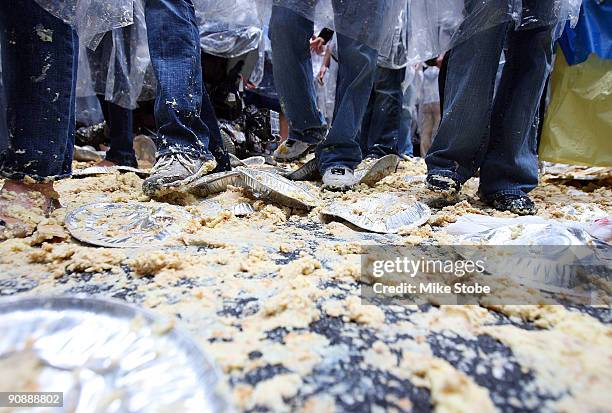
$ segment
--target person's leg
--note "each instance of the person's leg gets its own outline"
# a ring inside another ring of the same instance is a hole
[[[57,205],[57,195],[54,191],[52,181],[70,175],[74,140],[76,71],[78,40],[75,32],[67,25],[42,9],[33,1],[27,0],[19,7],[6,3],[0,3],[0,36],[7,117],[8,145],[0,154],[0,175],[6,178],[0,194],[0,239],[29,235],[34,231],[36,223],[25,218],[38,216]]]
[[[429,176],[440,176],[456,181],[455,186],[463,183],[473,176],[479,167],[488,144],[496,71],[509,24],[502,24],[475,34],[469,39],[455,46],[448,54],[448,69],[445,80],[444,103],[444,112],[436,137],[426,157]]]
[[[272,10],[269,33],[272,47],[272,62],[275,86],[281,103],[282,110],[289,120],[289,138],[288,143],[292,145],[296,141],[300,143],[294,148],[284,148],[283,144],[274,155],[280,160],[291,160],[291,158],[298,157],[312,145],[318,144],[324,135],[326,127],[325,121],[317,106],[316,92],[312,74],[313,70],[309,45],[309,41],[314,31],[314,23],[289,8],[274,6]]]
[[[107,152],[105,158],[106,160],[115,164],[124,166],[137,167],[138,165],[133,146],[133,115],[132,110],[121,107],[111,102],[106,102],[108,113],[107,121],[109,128],[110,148]]]
[[[542,27],[536,29],[512,32],[508,35],[506,61],[496,98],[491,121],[491,135],[486,155],[481,167],[480,194],[486,201],[502,195],[524,195],[537,186],[538,180],[538,165],[536,136],[532,131],[534,121],[537,117],[540,100],[551,68],[553,40],[552,35],[552,27]]]
[[[391,69],[378,67],[374,88],[375,98],[372,107],[373,112],[369,130],[367,145],[364,157],[372,157],[379,158],[391,154],[400,155],[400,150],[399,146],[400,138],[399,133],[401,118],[403,101],[402,82],[405,76],[405,69]]]
[[[421,139],[420,144],[420,151],[421,157],[426,157],[427,154],[431,146],[434,126],[434,115],[433,111],[432,104],[422,104],[421,107],[421,111],[422,117],[421,121],[420,134]]]
[[[8,136],[9,147],[0,154],[0,175],[8,179],[21,180],[28,177],[38,181],[45,181],[70,176],[73,148],[75,113],[75,64],[78,51],[76,34],[69,26],[45,11],[32,0],[27,0],[20,8],[3,1],[0,5],[0,31],[4,85],[6,101]],[[52,34],[51,38],[41,34],[41,30]]]
[[[210,137],[209,148],[217,163],[217,166],[214,172],[230,171],[231,169],[230,161],[227,149],[224,145],[219,126],[212,104],[206,91],[204,91],[202,103],[201,119],[208,128],[210,132]]]
[[[199,36],[199,32],[195,19],[195,11],[191,0],[145,0],[145,15],[147,26],[149,48],[152,64],[157,80],[157,93],[155,105],[155,116],[158,130],[155,140],[157,148],[157,161],[150,176],[143,183],[143,190],[146,195],[159,198],[166,194],[183,188],[216,168],[217,163],[209,148],[211,130],[202,119],[204,97]]]
[[[158,157],[171,153],[186,154],[198,159],[213,159],[209,149],[210,131],[200,117],[202,107],[203,93],[199,33],[195,18],[195,12],[191,0],[145,0],[145,13],[151,62],[157,79],[157,93],[155,105],[155,115],[158,131],[155,141],[158,151]]]
[[[357,138],[372,89],[376,70],[377,54],[376,50],[364,44],[337,33],[339,60],[335,113],[334,122],[326,139],[317,146],[317,154],[320,170],[323,176],[328,169],[335,167],[353,169],[362,161],[362,154]]]

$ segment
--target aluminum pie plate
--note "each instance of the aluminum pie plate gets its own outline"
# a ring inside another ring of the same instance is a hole
[[[226,190],[229,185],[236,186],[240,186],[241,182],[241,172],[237,171],[229,171],[225,172],[222,172],[206,175],[196,180],[189,185],[188,191],[194,195],[203,197],[223,192]]]
[[[315,180],[320,178],[321,176],[319,171],[317,159],[313,158],[307,162],[299,168],[284,175],[287,179],[294,181]]]
[[[230,208],[225,208],[218,202],[214,200],[207,200],[202,201],[199,205],[207,213],[211,215],[215,215],[222,211],[230,209],[236,217],[241,217],[248,216],[254,213],[254,209],[251,204],[247,203],[238,203],[234,205]]]
[[[159,203],[143,203],[131,202],[129,203],[98,203],[85,205],[69,212],[65,219],[66,226],[74,238],[86,243],[104,247],[119,248],[136,248],[144,246],[158,246],[171,244],[174,237],[182,233],[189,224],[192,215],[181,207]]]
[[[217,412],[232,411],[231,404],[221,396],[218,388],[223,376],[213,362],[184,331],[170,320],[165,320],[152,313],[122,302],[94,298],[61,296],[57,297],[41,297],[0,299],[0,376],[11,377],[11,385],[18,386],[27,383],[38,391],[63,392],[63,407],[52,411],[79,413],[104,412]],[[26,391],[22,387],[0,391]]]
[[[318,198],[309,191],[289,180],[277,174],[266,171],[242,167],[238,169],[241,173],[242,186],[251,192],[256,198],[269,200],[288,207],[304,209],[309,209],[318,205]]]
[[[569,293],[573,292],[564,289],[572,288],[580,281],[584,282],[588,274],[583,270],[577,269],[579,265],[592,271],[592,275],[597,275],[609,280],[612,268],[612,249],[606,244],[593,238],[583,229],[555,223],[536,223],[504,226],[460,237],[461,244],[472,244],[489,246],[488,248],[468,247],[460,248],[460,254],[470,258],[476,256],[480,259],[484,258],[486,271],[492,274],[505,275],[522,280],[525,284],[549,291]]]
[[[359,185],[360,184],[365,184],[369,186],[373,186],[382,179],[387,176],[394,173],[397,170],[400,160],[399,156],[392,155],[386,155],[373,162],[359,165],[355,171],[355,177]]]
[[[245,166],[249,167],[250,166],[263,166],[266,162],[265,157],[261,156],[255,156],[244,159],[240,159],[236,156],[229,153],[230,163],[232,167]]]
[[[146,170],[134,168],[126,166],[103,167],[101,166],[93,166],[83,169],[74,171],[72,175],[74,178],[109,174],[113,174],[117,172],[123,173],[124,172],[133,172],[139,176],[144,177],[150,175],[150,172]]]
[[[328,217],[340,218],[362,229],[376,233],[395,234],[401,229],[407,229],[416,228],[426,223],[431,215],[431,211],[427,205],[412,200],[404,194],[398,193],[382,193],[371,196],[366,196],[359,200],[335,201],[323,209],[322,214]]]

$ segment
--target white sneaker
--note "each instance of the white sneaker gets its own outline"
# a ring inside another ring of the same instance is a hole
[[[335,166],[327,169],[324,174],[322,180],[324,189],[335,190],[339,191],[348,190],[355,186],[357,182],[354,173],[352,169],[340,166]]]

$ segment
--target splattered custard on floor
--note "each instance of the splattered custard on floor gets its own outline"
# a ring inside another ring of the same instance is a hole
[[[383,235],[357,231],[340,222],[321,222],[319,214],[325,203],[335,198],[349,200],[384,191],[402,192],[417,201],[428,202],[432,197],[421,180],[411,178],[425,173],[424,163],[403,161],[398,171],[371,188],[363,186],[350,193],[322,193],[322,205],[307,213],[252,199],[236,187],[212,198],[226,209],[244,201],[251,204],[255,212],[239,219],[227,209],[211,211],[203,200],[185,196],[180,202],[194,217],[172,247],[131,249],[90,247],[72,240],[63,223],[67,211],[94,202],[149,201],[141,192],[142,180],[132,173],[64,180],[56,185],[64,207],[36,223],[38,229],[30,238],[0,242],[0,295],[81,294],[122,299],[178,318],[224,370],[232,400],[240,411],[309,412],[357,411],[438,412],[609,412],[612,377],[612,335],[609,306],[578,309],[554,306],[365,306],[359,298],[360,245],[387,244],[453,243],[453,237],[444,229],[465,213],[511,217],[485,207],[474,195],[477,185],[471,181],[463,190],[461,202],[451,207],[435,208],[426,226],[393,235]],[[577,188],[546,180],[532,193],[543,218],[579,220],[568,204],[586,214],[593,209],[612,216],[612,190],[608,184]]]

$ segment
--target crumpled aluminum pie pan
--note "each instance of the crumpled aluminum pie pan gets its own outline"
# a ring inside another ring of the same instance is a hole
[[[119,248],[136,248],[144,246],[154,246],[167,245],[189,225],[192,215],[183,208],[172,205],[152,202],[148,203],[128,202],[130,203],[98,203],[85,205],[69,212],[65,219],[65,225],[74,238],[86,243],[104,247]]]
[[[289,180],[277,174],[265,171],[241,167],[237,169],[242,173],[241,178],[243,187],[251,192],[256,198],[269,200],[288,207],[304,209],[309,209],[318,205],[318,198],[309,191]]]
[[[63,392],[63,407],[53,411],[80,413],[102,412],[109,413],[129,412],[148,413],[165,411],[193,413],[233,411],[218,389],[222,376],[215,364],[184,331],[174,326],[174,320],[165,320],[148,311],[118,301],[85,297],[56,296],[1,299],[0,307],[0,375],[24,377],[36,385],[37,391]],[[0,391],[24,391],[24,389],[0,389]]]
[[[204,214],[209,215],[216,215],[222,211],[226,210],[230,210],[236,217],[243,217],[248,216],[255,212],[253,206],[248,203],[238,203],[234,204],[231,208],[224,208],[219,202],[215,200],[205,199],[197,205],[203,209]]]
[[[141,177],[145,177],[151,174],[148,170],[133,168],[134,167],[122,166],[105,167],[101,166],[93,166],[83,169],[74,171],[71,177],[77,178],[81,178],[100,175],[113,174],[118,172],[123,173],[128,172],[132,172]]]
[[[398,193],[383,193],[370,196],[365,196],[358,200],[334,201],[322,210],[322,216],[340,218],[362,229],[376,233],[395,234],[401,229],[407,229],[416,228],[426,223],[431,215],[431,211],[427,205],[413,200],[404,194]]]
[[[527,285],[547,291],[562,293],[570,296],[577,292],[570,290],[580,283],[589,284],[593,276],[600,278],[600,282],[608,282],[612,273],[612,248],[607,244],[593,238],[584,230],[559,223],[536,223],[504,226],[460,237],[460,243],[466,245],[478,245],[489,246],[489,248],[460,248],[461,254],[469,258],[484,259],[486,271],[492,274],[511,276]]]
[[[223,192],[227,189],[229,185],[236,186],[240,186],[241,171],[229,171],[227,172],[222,172],[206,175],[189,184],[188,191],[190,193],[197,196],[204,197]]]

